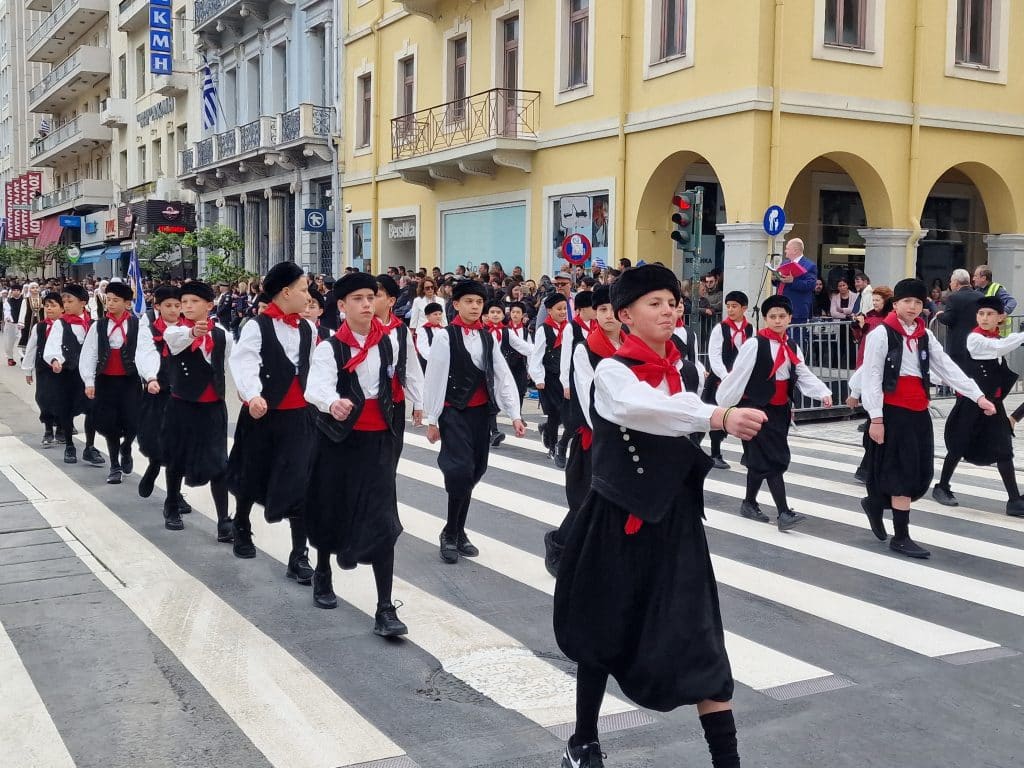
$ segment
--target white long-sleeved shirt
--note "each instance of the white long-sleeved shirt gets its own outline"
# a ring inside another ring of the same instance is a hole
[[[90,327],[84,341],[79,362],[79,373],[86,388],[94,387],[97,370],[99,348],[98,341],[98,322],[94,322]],[[107,331],[110,350],[119,350],[125,345],[129,319],[130,315],[126,314],[120,327],[111,320],[107,324]]]
[[[966,345],[969,355],[976,360],[992,360],[1004,357],[1014,351],[1024,343],[1024,332],[1010,333],[1007,337],[991,338],[978,333],[972,333],[968,334]]]
[[[44,360],[49,364],[55,360],[62,364],[65,362],[62,346],[65,323],[59,319],[54,322],[44,348]],[[86,336],[86,332],[85,328],[77,324],[72,324],[71,327],[72,332],[79,343],[84,343]]]
[[[722,380],[728,375],[729,371],[725,365],[722,357],[723,339],[723,331],[721,323],[716,323],[713,327],[709,335],[708,348],[709,365],[715,376]],[[738,337],[733,335],[734,342],[739,350],[748,339],[742,332]]]
[[[164,334],[164,339],[171,355],[177,355],[189,348],[195,340],[190,326],[179,324],[167,328]],[[234,345],[232,333],[222,327],[225,337],[225,359],[229,359]],[[212,362],[212,351],[208,351],[204,345],[200,348],[207,363]]]
[[[862,389],[863,366],[855,370],[848,381],[849,395],[859,400],[861,399]]]
[[[425,378],[424,391],[424,414],[426,426],[436,426],[443,410],[450,368],[451,352],[449,336],[447,331],[435,335],[431,350],[431,355]],[[494,394],[498,407],[514,421],[521,418],[518,388],[505,359],[496,346],[491,357],[494,377]],[[464,343],[474,365],[484,371],[484,354],[480,331],[472,330],[463,336]]]
[[[331,405],[339,398],[337,391],[338,371],[334,355],[334,348],[332,344],[320,344],[313,355],[305,392],[306,400],[323,413],[329,413]],[[379,345],[372,348],[355,370],[359,385],[366,399],[375,399],[379,397],[380,359]],[[407,364],[405,391],[406,399],[411,402],[414,410],[422,409],[423,393],[422,373],[419,377],[410,375],[411,369]],[[399,353],[398,339],[393,334],[385,337],[379,344],[391,343],[392,348],[392,359],[396,361]],[[365,343],[366,336],[353,332],[354,337],[361,345]],[[350,347],[353,356],[359,352],[359,348]]]
[[[405,386],[407,393],[412,393],[416,396],[409,395],[408,398],[412,404],[413,410],[422,410],[423,404],[424,372],[417,355],[412,333],[407,327],[401,326],[392,330],[389,335],[394,341],[394,352],[392,360],[398,360],[398,333],[406,333],[406,362],[405,377],[406,381]]]
[[[9,324],[13,327],[17,325],[20,321],[20,318],[15,318],[13,315],[13,311],[8,299],[4,299],[2,304],[3,314],[3,320],[5,327]],[[22,307],[24,307],[25,301],[22,302]]]
[[[560,352],[560,370],[559,379],[563,389],[571,389],[570,374],[570,368],[572,361],[574,332],[573,327],[575,322],[568,322],[563,330],[561,335],[562,341]],[[589,334],[588,327],[580,326],[584,341],[588,338]]]
[[[254,321],[243,324],[238,341],[234,345],[228,358],[228,366],[237,391],[242,400],[247,402],[262,395],[262,383],[259,377],[261,362],[260,356],[262,337],[259,323]],[[292,327],[282,320],[274,318],[272,328],[288,359],[294,365],[297,376],[300,357],[301,337],[299,327]],[[310,326],[311,334],[309,353],[311,358],[316,347],[317,335],[315,326],[308,320],[301,320]]]
[[[663,382],[656,388],[640,380],[628,367],[613,359],[607,359],[600,362],[596,368],[594,382],[594,408],[602,418],[621,426],[661,436],[677,437],[710,430],[710,420],[717,406],[701,402],[699,392],[683,391],[670,396],[667,383]],[[682,368],[682,361],[676,366]]]
[[[528,358],[528,372],[529,376],[535,383],[539,384],[544,383],[546,375],[543,359],[547,351],[547,335],[543,327],[544,323],[538,323],[533,342],[531,351]],[[566,328],[570,327],[567,323]]]
[[[147,322],[144,326],[140,321],[135,360],[137,371],[143,382],[148,382],[157,379],[162,357],[153,339],[152,328]],[[177,326],[169,325],[167,331]],[[167,337],[165,332],[164,338],[166,342]]]
[[[37,339],[39,334],[35,331],[29,334],[24,353],[20,365],[21,369],[28,375],[33,375],[35,368],[35,360],[38,347]]]
[[[433,298],[422,296],[418,296],[413,300],[411,309],[409,326],[413,329],[418,329],[428,320],[424,310],[427,305],[435,302],[441,305],[443,310],[446,305],[446,299],[436,294]],[[447,317],[447,313],[443,311],[441,319],[442,328],[448,325]]]
[[[871,418],[881,418],[883,414],[884,397],[882,386],[885,359],[888,353],[889,336],[887,332],[873,332],[866,336],[864,360],[860,370],[864,371],[861,382],[862,390],[862,404]],[[975,402],[984,395],[977,384],[960,369],[949,357],[931,331],[925,331],[928,335],[929,375]],[[918,345],[916,340],[910,342],[910,349],[904,348],[899,375],[920,377],[921,373],[917,351]],[[906,340],[900,340],[906,346]]]
[[[717,402],[719,406],[728,407],[735,406],[741,401],[756,363],[759,344],[752,342],[741,347],[732,371],[722,380],[717,393]],[[804,396],[818,400],[831,396],[831,389],[812,373],[806,365],[802,351],[798,344],[796,353],[798,358],[795,374],[797,385]],[[793,376],[792,365],[787,358],[781,365],[775,375],[775,380],[788,380]],[[770,342],[771,357],[774,361],[780,349],[780,343],[772,338]]]

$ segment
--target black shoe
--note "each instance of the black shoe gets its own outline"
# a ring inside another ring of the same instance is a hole
[[[61,444],[65,443],[64,435],[62,430],[58,428],[54,433],[54,442]]]
[[[45,432],[41,442],[41,445],[45,448],[51,447],[54,443],[54,438],[52,432],[47,431],[49,432]]]
[[[448,534],[443,531],[440,535],[440,557],[445,562],[451,564],[457,563],[459,558],[459,552],[457,538]]]
[[[863,433],[867,431],[867,428],[868,422],[862,422],[862,423],[858,425],[857,430],[858,432]]]
[[[889,544],[892,551],[902,554],[908,557],[919,559],[926,559],[930,557],[930,552],[918,545],[908,537],[898,540],[894,538],[890,540]]]
[[[542,440],[543,446],[550,451],[552,447],[551,442],[548,436],[546,428],[547,426],[547,420],[539,425],[539,429]]]
[[[98,450],[93,446],[87,446],[83,451],[83,460],[94,466],[101,466],[105,464],[105,460]]]
[[[188,514],[192,513],[193,509],[189,503],[183,498],[185,497],[179,495],[178,502],[178,510],[180,514]]]
[[[310,564],[308,556],[308,549],[305,548],[301,550],[291,552],[289,558],[286,571],[287,578],[294,580],[303,585],[309,585],[312,581],[314,570]]]
[[[566,456],[566,449],[560,443],[556,448],[553,458],[555,465],[560,469],[565,469],[567,461]]]
[[[861,498],[861,505],[869,521],[870,527],[872,532],[880,541],[884,541],[888,538],[884,523],[883,513],[883,509],[879,503],[870,497]]]
[[[460,554],[467,557],[475,557],[479,555],[479,550],[468,538],[465,532],[460,532],[457,538],[457,549]]]
[[[561,763],[561,768],[604,768],[603,759],[605,755],[601,752],[600,744],[596,741],[576,747],[572,746],[570,741],[566,746]]]
[[[253,543],[253,539],[251,525],[247,524],[243,527],[236,521],[232,521],[233,545],[233,552],[236,557],[246,559],[254,558],[256,554],[256,549]]]
[[[134,465],[130,444],[122,448],[120,454],[120,467],[124,475],[127,475],[132,473]]]
[[[120,468],[114,465],[110,470],[106,479],[106,484],[121,484],[122,480],[122,472]]]
[[[229,518],[217,521],[217,541],[223,543],[228,543],[232,542],[234,537],[233,532],[233,521]],[[180,504],[178,510],[180,516],[181,512]]]
[[[490,434],[490,445],[493,447],[498,447],[505,440],[506,436],[503,432],[495,431]]]
[[[159,464],[150,464],[140,479],[138,486],[138,493],[140,497],[145,498],[150,497],[154,489],[155,482],[160,470]]]
[[[866,475],[862,470],[858,468],[855,472],[853,476],[855,481],[860,484],[866,484]]]
[[[164,502],[163,510],[163,514],[165,522],[165,526],[168,530],[179,531],[185,528],[176,504],[171,499]]]
[[[770,518],[762,511],[757,503],[744,500],[741,505],[740,512],[741,516],[746,518],[765,523],[770,522]]]
[[[557,573],[564,547],[555,540],[557,534],[557,530],[551,530],[546,533],[544,537],[545,555],[545,567],[551,576],[557,577]]]
[[[65,447],[64,458],[64,463],[69,464],[73,464],[77,463],[77,457],[76,450],[73,444],[69,444]]]
[[[332,579],[332,575],[329,571],[325,573],[315,571],[312,578],[313,582],[313,601],[315,606],[324,609],[333,609],[337,607],[338,603],[338,599],[333,590]]]
[[[806,517],[791,510],[780,511],[777,522],[778,531],[786,531],[805,521]]]
[[[959,502],[953,494],[950,489],[944,487],[938,484],[933,487],[932,496],[934,500],[943,505],[952,507],[959,506]]]
[[[712,456],[712,464],[713,468],[723,470],[727,470],[731,468],[730,464],[727,463],[722,456]]]
[[[1024,516],[1024,498],[1019,498],[1015,500],[1008,501],[1006,507],[1006,513],[1008,516],[1019,517]]]
[[[396,637],[408,634],[408,628],[397,616],[397,609],[392,603],[382,607],[379,607],[375,615],[374,634],[383,637]]]

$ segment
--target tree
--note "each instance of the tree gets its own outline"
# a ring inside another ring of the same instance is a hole
[[[20,244],[6,244],[0,247],[0,266],[27,277],[37,272],[43,266],[43,252],[33,247]]]
[[[206,249],[207,253],[204,275],[204,279],[212,284],[225,283],[233,285],[242,280],[246,280],[254,276],[239,263],[239,256],[244,246],[244,241],[240,235],[228,226],[218,224],[197,230],[184,236],[183,243],[189,247]]]
[[[172,233],[156,232],[149,236],[138,247],[138,255],[141,267],[155,279],[161,281],[169,276],[180,252],[183,242],[182,235]]]
[[[68,246],[57,243],[49,246],[43,251],[43,261],[46,263],[52,263],[57,267],[58,273],[62,278],[66,276],[67,272],[67,267],[70,263],[68,252]]]

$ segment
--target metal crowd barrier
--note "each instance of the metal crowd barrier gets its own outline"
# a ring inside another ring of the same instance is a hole
[[[1024,394],[1024,349],[1018,348],[1008,355],[1006,359],[1008,366],[1022,376],[1011,390],[1011,394]],[[929,323],[929,329],[947,352],[948,327],[939,322],[937,317],[933,317]],[[932,399],[953,399],[956,395],[955,391],[944,386],[933,386]],[[1024,327],[1024,315],[1007,317],[1010,332],[1020,332]]]

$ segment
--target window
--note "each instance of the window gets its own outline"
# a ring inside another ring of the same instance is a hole
[[[135,52],[135,73],[136,87],[135,92],[136,98],[144,97],[146,90],[145,78],[146,66],[146,62],[145,45],[138,47]]]
[[[372,74],[361,75],[357,80],[356,133],[356,148],[370,148],[371,140],[372,114]]]
[[[664,60],[684,55],[686,51],[686,0],[661,0],[662,11],[660,49],[660,59]]]
[[[126,55],[122,54],[118,60],[118,76],[119,98],[123,99],[127,99],[128,88],[127,79],[127,66]]]
[[[415,110],[415,59],[412,55],[399,61],[400,83],[400,98],[399,111],[401,115],[411,115]]]
[[[122,190],[128,188],[128,154],[127,150],[122,150],[119,155],[119,184]]]
[[[288,100],[287,85],[288,81],[287,70],[287,46],[282,44],[272,47],[272,71],[272,112],[285,112],[288,108]]]
[[[607,191],[564,196],[549,199],[551,207],[552,240],[551,263],[555,268],[563,259],[561,248],[566,238],[574,234],[583,234],[590,240],[593,249],[591,259],[585,266],[590,268],[596,259],[609,266],[610,204],[610,197]]]
[[[566,90],[587,85],[588,81],[589,0],[569,0],[568,51],[568,76],[565,84]]]
[[[137,170],[138,174],[137,179],[137,183],[142,183],[147,179],[146,164],[146,158],[147,152],[145,146],[139,146],[137,149]]]
[[[502,25],[503,48],[502,69],[502,87],[508,90],[519,90],[519,76],[518,72],[519,66],[518,58],[519,52],[519,16],[515,16],[503,20]]]
[[[448,115],[449,122],[461,122],[465,119],[467,90],[468,86],[467,75],[467,61],[468,41],[466,36],[462,36],[449,41],[450,93],[450,103]]]
[[[956,38],[956,64],[970,64],[986,67],[990,66],[991,58],[991,33],[992,13],[991,0],[958,0],[957,7]]]
[[[154,177],[158,178],[163,176],[162,142],[159,138],[153,142],[152,149],[153,167]]]
[[[185,52],[190,48],[187,31],[185,26],[186,18],[186,10],[183,8],[176,12],[174,20],[174,28],[177,32],[175,46],[176,52]]]
[[[865,0],[826,0],[825,11],[825,44],[830,45],[841,46],[853,48],[865,48],[865,26],[866,17]]]

